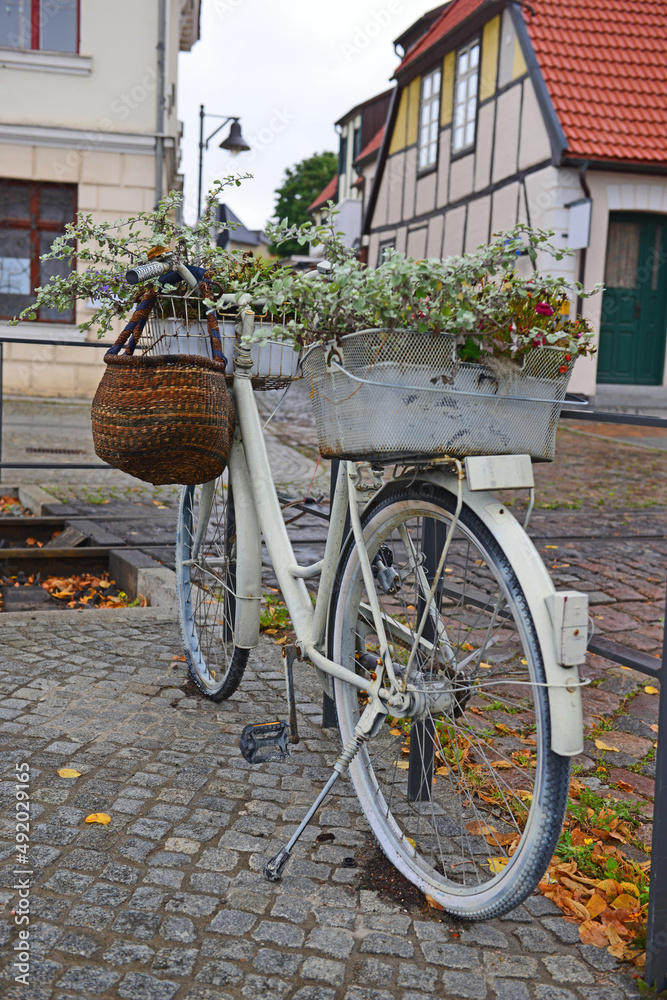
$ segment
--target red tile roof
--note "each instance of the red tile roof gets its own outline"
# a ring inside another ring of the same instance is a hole
[[[667,163],[667,5],[664,0],[530,0],[536,11],[534,18],[524,7],[524,19],[548,90],[568,142],[567,155],[604,160],[650,163]]]
[[[456,27],[485,4],[489,0],[452,0],[429,30],[415,46],[406,53],[396,72],[397,74],[448,34]]]
[[[359,163],[369,157],[374,153],[378,151],[381,145],[385,130],[385,125],[383,125],[374,136],[361,151],[354,161],[355,163]]]
[[[309,212],[314,211],[315,209],[324,205],[330,200],[335,200],[337,192],[338,182],[338,175],[336,174],[328,183],[318,196],[309,206],[307,210]]]

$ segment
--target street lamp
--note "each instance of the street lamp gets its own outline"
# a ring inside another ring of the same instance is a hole
[[[202,185],[203,155],[210,141],[228,122],[232,122],[229,134],[220,144],[219,148],[225,149],[235,155],[242,152],[247,151],[251,148],[243,138],[238,116],[225,116],[205,114],[203,105],[201,105],[199,114],[200,118],[199,153],[198,192],[198,199],[197,220],[201,217]],[[223,119],[221,124],[204,140],[204,117]]]

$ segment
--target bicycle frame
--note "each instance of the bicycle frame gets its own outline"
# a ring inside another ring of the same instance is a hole
[[[259,625],[259,601],[261,597],[261,558],[257,557],[261,530],[297,637],[297,646],[300,656],[307,658],[325,675],[342,679],[361,689],[368,689],[369,682],[324,656],[321,650],[325,638],[329,595],[342,542],[348,505],[347,477],[341,474],[334,496],[324,557],[321,561],[310,566],[298,566],[283,520],[273,481],[264,437],[249,375],[251,361],[249,352],[240,347],[235,360],[234,396],[238,429],[230,460],[230,476],[236,503],[243,506],[246,516],[237,523],[237,550],[250,556],[238,559],[236,588],[237,614],[235,641],[240,645],[256,645]],[[320,578],[316,603],[314,609],[304,581],[319,574]]]
[[[371,572],[363,541],[362,530],[349,463],[344,463],[335,490],[326,545],[323,560],[309,566],[298,565],[283,520],[272,477],[262,426],[250,380],[251,359],[249,350],[238,342],[235,363],[234,396],[237,413],[237,432],[230,460],[230,478],[237,505],[242,505],[246,516],[237,522],[237,561],[235,642],[240,646],[253,647],[258,644],[261,591],[260,531],[263,536],[297,637],[297,655],[314,663],[324,690],[332,695],[331,678],[338,678],[368,693],[376,710],[383,700],[397,716],[401,714],[400,694],[384,635],[383,615],[379,607],[371,609],[385,667],[372,682],[326,657],[322,651],[325,643],[330,594],[343,541],[346,515],[350,512],[352,530],[367,577]],[[505,550],[515,554],[513,565],[525,593],[534,619],[544,622],[556,640],[550,604],[556,592],[544,564],[522,527],[491,493],[465,488],[465,499]],[[581,695],[576,668],[561,666],[554,641],[553,648],[543,649],[552,727],[552,749],[563,756],[573,756],[583,749]],[[420,475],[458,494],[461,503],[464,490],[462,479],[442,470],[420,470]],[[304,581],[320,574],[316,604],[314,609]],[[383,675],[391,681],[392,695],[381,689]],[[252,317],[244,315],[244,326],[251,330]]]

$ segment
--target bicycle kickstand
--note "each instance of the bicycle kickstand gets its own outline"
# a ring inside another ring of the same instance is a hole
[[[345,773],[349,765],[363,745],[371,736],[376,734],[389,710],[382,703],[377,709],[371,711],[371,705],[367,706],[352,735],[336,762],[331,776],[286,845],[264,866],[263,873],[268,881],[279,881],[295,845],[339,777]]]

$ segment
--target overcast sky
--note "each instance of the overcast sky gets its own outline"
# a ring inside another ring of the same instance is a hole
[[[181,170],[185,175],[186,221],[193,221],[196,213],[199,127],[199,105],[204,104],[207,113],[240,116],[243,135],[253,150],[235,157],[218,147],[229,126],[213,139],[204,156],[204,188],[221,175],[246,171],[255,175],[240,188],[230,189],[227,201],[248,228],[261,228],[273,214],[275,188],[280,185],[285,169],[317,151],[337,150],[338,140],[333,123],[352,107],[391,86],[390,79],[399,61],[394,52],[392,41],[434,4],[430,0],[243,0],[202,0],[201,37],[190,52],[179,56],[179,117],[184,123]],[[205,119],[207,137],[220,123],[213,118]]]

